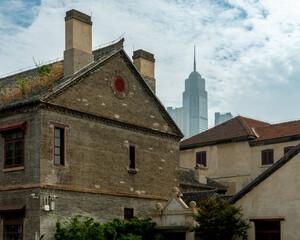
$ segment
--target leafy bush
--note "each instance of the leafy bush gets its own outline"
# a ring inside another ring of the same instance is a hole
[[[210,199],[207,201],[202,201],[198,210],[198,216],[195,217],[195,219],[198,224],[194,229],[199,236],[201,240],[212,240],[210,239],[219,240],[231,240],[237,237],[241,237],[243,239],[247,239],[247,231],[249,228],[249,224],[242,218],[241,209],[234,206],[227,202],[220,199],[219,197],[215,199]]]
[[[140,219],[136,217],[127,222],[119,219],[115,219],[111,222],[109,222],[102,224],[95,222],[93,218],[85,217],[82,221],[80,220],[81,216],[77,215],[69,223],[65,222],[63,225],[59,220],[56,224],[56,232],[54,236],[56,240],[150,240],[154,239],[154,229],[155,223],[153,223],[148,219]]]

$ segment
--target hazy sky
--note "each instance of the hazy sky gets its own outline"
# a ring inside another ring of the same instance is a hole
[[[34,65],[33,58],[38,62],[44,62],[62,57],[64,49],[64,17],[67,10],[76,9],[92,16],[93,26],[93,47],[113,41],[125,33],[125,50],[131,58],[133,50],[142,49],[154,53],[156,62],[157,95],[165,106],[181,107],[185,80],[193,69],[193,45],[197,46],[197,71],[205,78],[209,104],[209,126],[213,125],[215,111],[230,112],[234,115],[240,115],[274,123],[284,121],[300,119],[299,95],[300,83],[300,0],[231,0],[227,1],[217,0],[153,0],[149,1],[135,0],[25,0],[0,0],[0,75]]]

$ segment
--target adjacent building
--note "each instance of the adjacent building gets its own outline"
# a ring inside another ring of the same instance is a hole
[[[300,215],[299,211],[300,205],[300,196],[298,186],[299,188],[300,177],[299,173],[300,169],[300,145],[298,144],[265,171],[258,176],[234,196],[231,201],[233,203],[237,206],[241,207],[243,216],[249,221],[250,225],[248,240],[266,239],[277,240],[282,239],[295,240],[299,239],[300,232],[299,228],[300,222]]]
[[[176,170],[179,164],[179,144],[182,134],[155,94],[154,55],[140,49],[134,52],[134,64],[122,48],[124,39],[107,47],[93,51],[91,43],[92,23],[89,16],[75,10],[67,11],[65,20],[66,32],[66,48],[63,61],[52,64],[1,79],[0,126],[0,155],[0,239],[13,239],[28,240],[43,235],[43,240],[53,239],[57,219],[69,220],[76,214],[94,217],[96,221],[105,222],[118,218],[129,219],[133,216],[148,217],[157,202],[167,202],[174,186],[179,187],[180,174]],[[20,79],[25,83],[21,88]]]
[[[191,137],[200,133],[208,129],[208,103],[207,92],[205,89],[205,80],[196,70],[196,64],[195,49],[194,51],[194,70],[185,81],[185,90],[182,96],[183,104],[181,108],[176,108],[168,107],[167,109],[170,115],[172,116],[176,123],[182,131],[184,135],[184,139]]]
[[[232,114],[229,112],[225,113],[215,112],[215,126],[216,126],[231,119],[232,118],[233,118]]]
[[[281,158],[292,148],[300,143],[300,120],[276,124],[272,124],[240,116],[238,116],[219,125],[188,139],[181,142],[180,147],[180,166],[192,169],[199,166],[203,169],[202,174],[224,185],[229,187],[227,194],[234,194],[239,191],[260,174],[266,170]]]

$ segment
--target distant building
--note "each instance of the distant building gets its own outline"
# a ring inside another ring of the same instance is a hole
[[[194,70],[185,81],[185,90],[183,93],[183,107],[173,109],[172,107],[168,107],[168,112],[179,127],[183,133],[185,139],[198,134],[208,129],[208,107],[207,92],[205,89],[205,79],[196,71],[195,48],[194,51]]]
[[[215,126],[216,126],[233,118],[232,114],[229,112],[225,113],[215,112]]]

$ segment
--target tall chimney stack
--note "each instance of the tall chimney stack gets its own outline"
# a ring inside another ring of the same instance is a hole
[[[66,12],[65,23],[65,40],[64,63],[64,76],[68,76],[73,74],[88,64],[94,61],[94,57],[92,53],[92,24],[91,17],[74,9]]]
[[[133,52],[133,62],[136,67],[142,75],[154,93],[156,92],[156,81],[154,77],[155,60],[153,54],[140,49]]]

